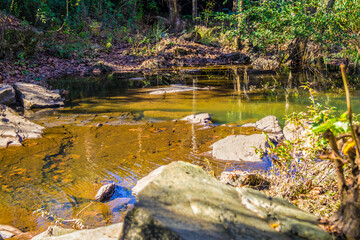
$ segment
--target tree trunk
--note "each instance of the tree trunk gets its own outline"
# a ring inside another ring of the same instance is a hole
[[[341,199],[341,203],[339,208],[337,212],[333,218],[335,224],[341,229],[348,239],[360,239],[360,203],[359,190],[357,184],[353,184],[353,186],[342,193],[340,197]]]
[[[181,32],[183,29],[184,31],[184,22],[181,20],[180,16],[180,12],[179,5],[177,0],[167,0],[169,11],[169,17],[170,27],[170,31],[176,33]]]
[[[193,23],[196,23],[196,19],[198,14],[198,0],[192,0],[192,17]]]
[[[242,23],[242,12],[243,0],[233,0],[233,7],[232,11],[235,13],[237,13],[238,20],[238,24],[237,27],[240,27]],[[234,46],[236,50],[239,50],[241,44],[238,36],[237,36],[235,37],[234,38]]]
[[[288,60],[292,61],[291,62],[290,67],[296,70],[299,69],[300,69],[304,62],[302,61],[304,60],[303,58],[306,50],[307,44],[307,39],[303,39],[297,38],[294,40],[294,44],[291,46],[290,50],[290,54]]]
[[[233,7],[232,12],[237,12],[238,10],[238,1],[240,0],[233,0]]]

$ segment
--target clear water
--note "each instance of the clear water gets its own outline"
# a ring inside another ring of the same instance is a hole
[[[176,72],[163,72],[153,76],[128,74],[116,74],[102,78],[58,79],[50,83],[55,87],[68,89],[70,99],[64,108],[53,110],[24,111],[24,115],[47,127],[42,139],[26,140],[23,147],[9,147],[0,151],[0,224],[9,224],[26,231],[42,231],[52,222],[31,212],[42,208],[59,218],[69,219],[81,218],[89,228],[121,221],[135,200],[131,195],[131,187],[141,178],[159,166],[178,160],[191,162],[213,170],[218,174],[225,170],[233,168],[248,168],[242,163],[233,163],[216,160],[206,153],[211,150],[210,146],[218,140],[232,134],[251,134],[255,130],[238,127],[243,123],[255,121],[268,115],[276,115],[283,126],[284,116],[295,111],[305,111],[310,103],[308,93],[300,87],[290,87],[298,84],[289,84],[287,76],[251,74],[244,74],[243,69],[237,70],[227,67],[206,69],[183,69]],[[207,129],[180,121],[174,121],[195,112],[209,112],[216,127]],[[87,208],[101,186],[114,181],[118,185],[116,194],[108,203],[93,203]],[[319,93],[317,97],[322,104],[345,110],[344,94]],[[152,90],[166,87],[174,83],[200,88],[186,92],[156,95],[148,94]],[[360,101],[358,93],[354,92],[353,103],[354,111],[359,113]]]

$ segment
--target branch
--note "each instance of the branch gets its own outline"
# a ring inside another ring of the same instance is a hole
[[[351,135],[355,142],[356,146],[356,159],[359,160],[360,154],[360,145],[359,140],[354,128],[352,120],[352,112],[350,96],[349,90],[347,82],[347,77],[345,71],[345,65],[341,64],[340,68],[341,68],[342,77],[343,79],[346,96],[347,108],[348,112],[349,126],[351,131]],[[356,163],[359,164],[359,162]]]
[[[327,130],[323,135],[324,138],[328,140],[331,147],[335,156],[334,161],[337,175],[338,179],[338,185],[340,194],[342,194],[344,190],[347,190],[347,187],[344,175],[343,168],[344,164],[340,155],[339,152],[336,142],[336,139],[333,133],[330,129],[327,129]]]

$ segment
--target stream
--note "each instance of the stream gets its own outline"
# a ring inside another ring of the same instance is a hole
[[[87,227],[92,228],[122,221],[126,213],[136,201],[130,191],[137,181],[158,167],[178,160],[190,162],[212,170],[218,175],[223,171],[237,169],[250,169],[255,166],[239,162],[227,162],[211,158],[209,152],[213,143],[229,135],[254,133],[255,129],[239,127],[244,123],[253,122],[269,115],[276,115],[283,127],[285,123],[284,116],[297,111],[305,111],[310,104],[309,93],[298,85],[312,77],[294,76],[296,83],[286,75],[266,74],[247,72],[241,67],[218,66],[210,68],[183,68],[176,71],[162,71],[157,74],[116,73],[102,77],[56,79],[48,82],[54,88],[65,88],[70,92],[65,107],[58,109],[25,110],[22,114],[33,121],[47,127],[42,138],[26,140],[21,147],[10,147],[0,150],[0,223],[14,226],[24,231],[44,231],[53,220],[81,218]],[[345,96],[341,93],[330,93],[320,91],[316,97],[324,106],[334,106],[341,110],[345,110]],[[212,117],[215,127],[209,128],[180,121],[172,121],[199,112],[208,112]],[[116,182],[116,193],[108,203],[91,203],[99,188],[105,184]],[[164,90],[170,85],[187,86],[194,90],[175,93],[149,94],[155,90]],[[358,92],[353,92],[353,112],[358,113],[360,109],[360,100]],[[33,212],[41,208],[52,215],[49,220]]]

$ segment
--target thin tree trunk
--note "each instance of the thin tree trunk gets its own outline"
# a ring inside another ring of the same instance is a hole
[[[233,0],[233,12],[236,13],[237,13],[238,20],[238,24],[237,27],[241,27],[242,21],[242,14],[243,0]],[[239,37],[237,36],[235,37],[234,38],[234,46],[236,50],[239,50],[241,45],[239,41]]]
[[[136,14],[137,0],[133,0],[133,6],[132,13],[132,17],[135,18]]]
[[[238,1],[240,0],[233,0],[233,7],[232,12],[237,12],[238,10]]]
[[[196,23],[196,19],[198,14],[198,0],[192,0],[192,17],[193,23]]]

